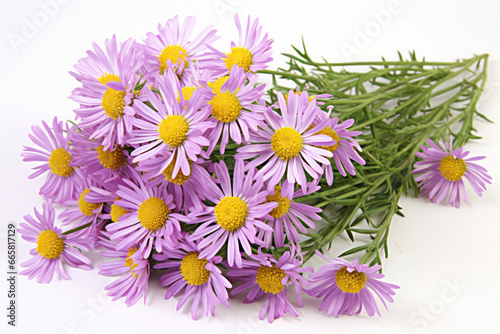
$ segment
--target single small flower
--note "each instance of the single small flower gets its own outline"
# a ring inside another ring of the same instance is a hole
[[[223,161],[214,165],[214,171],[220,186],[214,183],[202,185],[206,198],[216,206],[206,206],[202,212],[195,212],[189,215],[190,223],[202,223],[189,238],[193,240],[204,239],[197,245],[200,249],[200,257],[210,259],[227,243],[227,259],[230,266],[242,267],[240,248],[240,244],[247,254],[252,254],[251,243],[264,244],[256,236],[259,229],[271,231],[273,230],[263,221],[271,216],[267,214],[278,205],[274,202],[264,203],[268,192],[262,190],[263,183],[262,178],[255,178],[255,168],[244,173],[244,164],[242,160],[236,160],[232,181],[226,165]]]
[[[91,260],[82,254],[80,248],[87,251],[92,247],[86,239],[76,237],[72,234],[64,235],[62,230],[54,226],[55,216],[55,210],[51,201],[43,202],[43,211],[41,214],[35,207],[34,211],[35,217],[28,215],[24,216],[26,223],[20,223],[19,232],[24,240],[32,243],[36,243],[37,247],[31,250],[30,253],[33,257],[20,265],[27,268],[19,273],[28,276],[29,279],[37,278],[37,282],[42,283],[50,283],[54,275],[59,279],[70,279],[69,275],[65,272],[63,265],[63,261],[70,266],[86,270],[92,270]]]
[[[266,230],[259,230],[258,237],[263,239],[266,248],[271,248],[272,240],[277,248],[285,246],[285,237],[291,243],[297,244],[300,240],[298,232],[305,234],[307,233],[305,226],[314,230],[315,226],[313,220],[321,221],[321,217],[317,214],[323,211],[319,208],[302,203],[295,202],[294,199],[315,192],[321,188],[316,185],[309,185],[307,193],[300,189],[294,192],[292,198],[282,197],[282,185],[277,185],[272,193],[271,191],[266,198],[266,203],[275,202],[279,204],[269,214],[271,217],[266,224],[273,228],[273,232]]]
[[[302,262],[301,254],[297,254],[293,246],[276,260],[271,254],[263,254],[259,248],[259,254],[249,254],[251,260],[243,259],[243,264],[242,268],[231,268],[227,275],[235,281],[243,283],[232,290],[231,295],[236,295],[250,289],[246,296],[244,303],[252,303],[264,296],[266,297],[265,303],[259,314],[259,318],[262,320],[267,316],[269,324],[276,319],[289,313],[295,317],[299,317],[299,313],[287,297],[287,288],[295,292],[298,306],[303,307],[302,294],[303,288],[308,286],[307,280],[302,274],[306,272],[313,272],[312,268],[301,268]]]
[[[111,39],[104,42],[105,51],[94,42],[94,51],[87,51],[88,56],[79,60],[74,66],[78,73],[70,72],[82,85],[74,90],[70,98],[81,105],[75,111],[77,119],[82,119],[78,127],[91,131],[90,139],[101,139],[105,150],[114,150],[116,145],[123,146],[125,143],[126,135],[132,128],[130,121],[133,117],[134,111],[132,107],[133,100],[142,97],[135,89],[140,77],[138,71],[142,64],[142,54],[136,49],[134,40],[129,39],[118,47],[115,35]]]
[[[51,129],[44,121],[42,122],[43,128],[39,126],[31,126],[33,134],[29,134],[29,139],[39,147],[35,148],[24,146],[22,155],[23,161],[30,162],[39,162],[40,164],[32,169],[36,170],[28,178],[30,179],[35,178],[47,172],[48,173],[44,184],[39,191],[40,195],[52,200],[57,204],[69,199],[75,198],[75,186],[79,183],[82,176],[78,170],[71,166],[72,157],[70,153],[70,146],[65,133],[70,131],[69,126],[64,127],[63,122],[54,117]]]
[[[167,69],[172,69],[177,75],[182,75],[184,70],[192,65],[196,61],[199,54],[206,49],[207,45],[220,38],[215,35],[216,31],[212,26],[207,27],[192,40],[191,35],[194,28],[195,20],[195,16],[189,16],[184,20],[184,24],[180,27],[178,15],[172,19],[168,20],[164,26],[158,24],[158,34],[149,32],[143,44],[139,46],[144,52],[145,64],[144,71],[148,78],[148,81],[152,80],[154,82],[158,74],[163,75]]]
[[[254,86],[259,78],[251,75],[250,79],[241,67],[233,66],[229,76],[208,84],[209,88],[202,89],[202,93],[207,97],[208,101],[207,108],[211,116],[209,120],[213,122],[215,126],[208,133],[207,138],[210,142],[207,154],[211,153],[221,137],[220,151],[223,155],[230,137],[236,144],[241,144],[242,140],[242,134],[247,143],[250,139],[250,131],[258,131],[258,128],[264,126],[263,122],[264,117],[260,112],[265,111],[265,106],[254,103],[263,97],[265,85]]]
[[[165,295],[166,300],[178,294],[184,289],[184,294],[177,305],[177,310],[180,310],[193,295],[194,299],[191,308],[191,316],[195,321],[198,317],[198,310],[201,303],[205,311],[205,316],[215,315],[215,304],[223,305],[229,308],[227,289],[233,287],[230,283],[223,275],[221,271],[217,266],[222,260],[221,256],[216,256],[209,259],[200,257],[200,250],[197,243],[182,237],[178,248],[161,254],[154,254],[153,257],[157,262],[154,269],[168,269],[161,277],[162,286],[167,287],[167,291]]]
[[[106,276],[122,276],[104,288],[108,291],[107,295],[113,297],[113,301],[117,300],[121,298],[125,298],[125,303],[130,307],[143,298],[145,304],[150,270],[149,260],[134,256],[140,246],[134,245],[127,249],[121,250],[116,250],[116,242],[111,241],[105,237],[101,237],[99,244],[108,250],[101,251],[101,255],[112,258],[118,258],[117,260],[99,264],[99,274]],[[110,236],[105,231],[103,235]]]
[[[362,151],[361,147],[353,137],[360,135],[363,131],[350,131],[347,129],[354,124],[354,120],[350,119],[339,123],[338,117],[330,117],[331,109],[329,113],[318,111],[316,124],[328,119],[328,125],[318,132],[318,134],[327,135],[335,141],[335,145],[323,146],[318,146],[331,152],[332,152],[334,161],[338,171],[342,176],[346,176],[346,170],[351,176],[356,174],[355,168],[351,160],[363,165],[366,163],[356,150]],[[333,169],[331,164],[323,164],[322,163],[328,185],[332,185],[334,176]]]
[[[134,104],[137,114],[133,122],[136,128],[132,133],[129,143],[133,145],[140,144],[132,153],[134,163],[143,161],[160,154],[170,151],[175,154],[170,155],[168,159],[159,165],[148,165],[152,169],[147,171],[159,174],[173,162],[174,163],[172,175],[175,178],[180,170],[184,175],[189,175],[190,171],[189,160],[196,161],[201,152],[203,147],[210,144],[204,135],[205,131],[213,126],[207,121],[208,111],[200,111],[203,100],[200,94],[192,95],[186,108],[183,98],[179,103],[177,99],[177,93],[183,94],[176,89],[180,87],[177,78],[172,71],[168,71],[167,75],[161,76],[158,80],[158,85],[161,95],[147,89],[145,94],[154,109],[139,100]]]
[[[290,91],[286,102],[282,93],[278,92],[278,100],[282,117],[270,108],[264,113],[268,125],[252,137],[250,141],[252,144],[242,146],[237,150],[236,159],[255,159],[247,164],[246,169],[257,167],[263,164],[256,176],[262,176],[267,183],[269,192],[274,191],[274,186],[278,184],[286,174],[286,181],[291,184],[299,183],[306,192],[307,181],[305,171],[314,179],[321,177],[323,170],[319,163],[330,165],[328,158],[333,156],[333,152],[317,146],[327,147],[336,143],[331,137],[318,133],[328,125],[330,120],[325,120],[314,126],[312,125],[317,113],[317,107],[314,99],[310,104],[306,91],[299,95]],[[294,187],[286,187],[290,191],[282,196],[292,197]]]
[[[482,192],[486,190],[486,183],[491,184],[491,178],[487,173],[486,169],[474,162],[485,159],[485,156],[481,156],[466,158],[469,154],[469,150],[464,152],[462,147],[455,150],[452,147],[452,138],[448,145],[439,140],[439,146],[434,143],[431,139],[427,139],[428,147],[424,145],[420,146],[423,152],[417,152],[416,155],[424,160],[415,163],[413,173],[424,173],[415,178],[419,185],[421,192],[420,196],[425,195],[434,203],[441,202],[449,193],[449,205],[459,208],[461,199],[466,202],[466,196],[464,178],[468,181],[478,196],[482,196]]]
[[[273,40],[268,38],[268,34],[262,35],[262,27],[257,19],[252,22],[249,15],[247,22],[246,29],[243,31],[238,15],[236,13],[234,20],[238,30],[239,36],[238,43],[231,42],[231,51],[226,54],[208,45],[209,52],[205,53],[201,61],[203,66],[213,71],[218,76],[226,75],[235,65],[241,68],[246,72],[250,72],[254,73],[258,70],[267,68],[267,64],[272,61],[271,54]]]
[[[116,200],[114,204],[128,212],[122,215],[117,222],[106,225],[107,232],[111,232],[110,237],[112,241],[119,241],[115,249],[120,250],[128,249],[139,243],[138,255],[148,258],[151,253],[154,245],[156,251],[161,252],[164,247],[173,248],[177,246],[181,229],[179,220],[186,221],[186,217],[178,213],[174,212],[175,206],[173,202],[173,196],[167,192],[166,188],[156,187],[147,187],[139,174],[136,172],[132,174],[132,180],[124,179],[121,181],[126,185],[118,185],[119,190],[115,192],[121,199]]]
[[[360,264],[356,258],[352,264],[342,259],[329,260],[322,254],[316,250],[317,255],[326,260],[328,264],[321,266],[319,270],[308,277],[312,288],[305,290],[309,295],[319,298],[323,298],[322,302],[319,308],[320,311],[326,310],[328,314],[338,318],[340,314],[349,315],[359,314],[364,308],[370,317],[377,313],[380,317],[380,314],[374,295],[375,294],[387,309],[386,301],[393,303],[394,290],[400,286],[380,281],[385,275],[377,273],[382,266],[376,265],[371,267],[367,264]]]

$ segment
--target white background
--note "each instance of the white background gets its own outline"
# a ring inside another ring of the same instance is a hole
[[[489,77],[486,91],[479,104],[479,111],[499,123],[498,110],[500,103],[500,56],[498,6],[492,1],[396,1],[394,6],[389,0],[373,1],[260,1],[238,0],[178,1],[97,1],[70,0],[51,8],[53,16],[44,21],[43,6],[36,0],[11,1],[1,0],[0,19],[0,135],[1,155],[0,172],[1,272],[6,271],[6,223],[21,222],[23,216],[42,204],[37,192],[43,180],[26,180],[32,166],[22,163],[19,155],[23,145],[30,144],[27,135],[31,126],[56,115],[63,119],[73,119],[72,110],[77,105],[67,98],[77,83],[68,73],[94,41],[100,44],[115,32],[121,41],[131,36],[141,40],[148,31],[156,31],[157,24],[176,15],[197,15],[197,32],[210,23],[216,27],[223,38],[216,46],[228,49],[230,40],[237,37],[232,17],[234,12],[259,18],[274,41],[274,61],[271,68],[282,65],[284,60],[278,53],[291,51],[290,44],[299,45],[303,35],[311,55],[318,59],[322,56],[331,61],[396,59],[396,51],[416,50],[418,56],[435,61],[450,61],[490,52]],[[6,326],[5,307],[7,303],[5,277],[0,278],[1,331],[11,333],[146,333],[277,333],[329,332],[350,333],[491,333],[498,332],[500,258],[498,243],[500,228],[498,214],[500,169],[498,125],[478,120],[475,127],[485,139],[467,144],[473,155],[488,155],[483,163],[495,181],[482,198],[470,193],[468,202],[458,210],[443,204],[434,205],[423,199],[403,198],[400,203],[407,218],[395,217],[390,237],[390,258],[383,263],[386,280],[402,286],[388,312],[383,310],[382,317],[369,318],[365,315],[335,319],[317,311],[318,301],[306,298],[300,319],[287,316],[270,325],[257,319],[257,313],[262,304],[246,305],[234,300],[231,309],[217,308],[215,318],[191,321],[188,308],[180,312],[175,311],[176,300],[163,301],[163,291],[156,276],[152,279],[146,305],[139,304],[127,309],[122,300],[112,303],[101,293],[110,280],[92,271],[68,270],[73,280],[41,285],[22,277],[18,278],[18,328]],[[18,240],[18,262],[26,261],[32,245]],[[338,241],[330,254],[333,258],[350,245]],[[39,29],[28,34],[23,27],[38,20]],[[14,34],[25,39],[23,44],[16,46],[8,39]],[[351,55],[342,51],[341,45],[357,47]],[[98,255],[91,254],[96,264],[103,262]],[[363,40],[359,36],[367,31],[371,36]]]

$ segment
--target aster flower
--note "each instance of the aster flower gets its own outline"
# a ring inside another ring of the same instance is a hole
[[[180,169],[184,175],[189,175],[190,171],[189,160],[196,161],[204,146],[208,146],[209,142],[202,134],[213,125],[206,121],[207,117],[207,112],[200,111],[202,98],[198,93],[192,96],[186,109],[183,100],[177,103],[178,81],[173,71],[169,71],[169,75],[162,76],[158,81],[158,86],[161,93],[160,99],[154,91],[146,90],[145,94],[155,110],[138,100],[134,105],[138,117],[132,122],[137,129],[132,132],[133,138],[129,140],[129,144],[143,144],[132,152],[133,162],[140,162],[167,151],[174,153],[162,164],[157,166],[151,165],[151,171],[161,173],[175,159],[172,175],[175,178]]]
[[[396,285],[379,281],[386,276],[378,273],[381,266],[377,265],[371,267],[367,264],[360,264],[356,258],[352,264],[342,259],[328,260],[318,251],[316,251],[317,255],[330,263],[323,265],[319,270],[309,276],[309,281],[313,287],[305,291],[310,295],[319,298],[324,297],[319,308],[320,311],[327,310],[328,315],[332,315],[337,318],[340,314],[350,315],[359,314],[364,307],[370,317],[376,313],[380,316],[379,310],[374,297],[374,293],[378,297],[387,309],[386,301],[392,303],[394,302],[391,296],[395,294],[394,289],[400,289]]]
[[[244,33],[238,16],[236,13],[234,20],[237,27],[239,36],[238,43],[231,42],[231,51],[227,55],[208,45],[206,46],[211,50],[203,56],[202,62],[205,67],[213,71],[218,76],[226,75],[236,65],[248,72],[255,72],[267,68],[267,64],[272,61],[271,54],[271,47],[273,40],[268,38],[268,34],[262,35],[262,27],[259,23],[259,19],[255,19],[252,24],[249,15]]]
[[[143,69],[149,80],[156,77],[157,74],[164,74],[165,70],[170,69],[174,71],[177,75],[182,75],[184,69],[190,67],[197,59],[197,55],[201,52],[205,50],[208,44],[212,43],[220,37],[215,35],[216,31],[212,26],[207,27],[193,39],[191,41],[191,33],[194,28],[195,20],[195,16],[187,16],[181,29],[178,16],[176,16],[172,19],[168,20],[164,26],[158,24],[158,34],[149,32],[144,42],[140,47],[144,51],[145,65]]]
[[[106,52],[93,42],[94,51],[87,51],[88,56],[79,60],[78,64],[74,66],[78,73],[70,72],[82,85],[74,90],[70,98],[80,104],[80,108],[75,109],[76,119],[82,119],[78,127],[92,131],[90,138],[102,139],[102,144],[105,150],[114,149],[115,145],[123,146],[125,142],[125,135],[132,129],[130,121],[133,117],[134,111],[131,106],[133,100],[137,98],[143,98],[134,90],[139,79],[138,71],[142,64],[142,54],[136,50],[134,42],[131,38],[118,47],[114,34],[111,40],[106,40],[104,44]]]
[[[431,139],[427,139],[428,147],[424,145],[420,146],[423,152],[417,152],[416,155],[424,160],[415,163],[413,173],[424,173],[415,179],[419,184],[421,195],[426,195],[434,203],[441,202],[449,194],[449,203],[453,206],[458,208],[462,197],[466,202],[466,195],[463,177],[468,181],[478,196],[482,196],[482,192],[486,189],[486,183],[491,184],[491,178],[487,173],[486,169],[474,162],[485,159],[485,156],[466,158],[469,154],[469,151],[464,152],[462,147],[455,150],[452,147],[452,138],[448,145],[439,140],[439,146],[434,143]]]
[[[353,137],[360,135],[363,131],[352,131],[346,130],[354,124],[354,120],[350,119],[339,123],[339,119],[336,117],[330,118],[331,109],[329,113],[326,113],[320,110],[317,114],[317,119],[315,123],[320,123],[325,120],[328,121],[327,126],[317,133],[326,135],[335,141],[335,145],[321,146],[318,147],[332,152],[334,161],[338,171],[342,176],[346,176],[346,170],[351,176],[356,174],[355,168],[351,160],[355,161],[363,166],[366,162],[355,149],[362,151],[361,147]],[[331,164],[322,164],[328,185],[332,185],[334,176]]]
[[[168,269],[161,277],[162,286],[167,287],[167,291],[165,295],[165,300],[180,293],[182,289],[185,289],[184,294],[177,306],[177,310],[180,310],[192,295],[194,299],[191,309],[191,316],[195,321],[198,317],[198,309],[202,301],[206,316],[210,315],[215,316],[215,304],[223,305],[229,308],[227,289],[232,287],[229,281],[223,276],[221,270],[216,266],[223,260],[219,255],[208,259],[200,257],[200,250],[197,243],[182,237],[179,248],[162,254],[154,254],[153,257],[157,262],[154,269]]]
[[[289,313],[295,317],[299,317],[299,313],[287,297],[287,288],[292,289],[296,294],[298,307],[302,307],[303,305],[301,293],[303,288],[308,286],[307,279],[300,274],[307,272],[312,272],[313,268],[301,268],[302,262],[301,255],[296,253],[295,248],[291,247],[276,260],[271,254],[263,254],[259,248],[259,253],[248,255],[252,260],[243,259],[243,266],[241,269],[231,268],[227,275],[236,281],[243,283],[232,290],[231,295],[236,295],[250,289],[243,303],[251,303],[256,301],[266,295],[265,303],[259,314],[259,318],[262,320],[267,316],[269,324],[276,319]]]
[[[129,212],[121,216],[118,222],[113,223],[106,226],[107,231],[111,232],[110,237],[113,241],[119,241],[115,249],[120,250],[128,249],[139,243],[138,255],[148,258],[152,251],[153,245],[158,252],[162,251],[163,247],[172,248],[177,246],[181,230],[179,220],[184,221],[187,219],[180,214],[173,212],[175,208],[172,195],[167,193],[166,188],[146,187],[139,174],[136,172],[132,174],[132,180],[124,179],[122,181],[125,185],[118,185],[119,190],[115,192],[121,199],[115,201],[114,204]]]
[[[65,129],[62,122],[58,121],[57,117],[54,117],[51,129],[43,120],[42,122],[43,128],[39,126],[31,126],[33,134],[28,134],[31,140],[38,148],[24,146],[22,155],[23,161],[32,162],[40,162],[41,164],[33,168],[36,171],[27,178],[32,179],[48,172],[44,185],[40,189],[39,194],[58,203],[75,197],[75,186],[79,181],[82,176],[79,171],[71,166],[72,157],[70,153],[69,144],[64,132],[70,132],[67,122]]]
[[[290,243],[298,243],[300,239],[298,232],[305,234],[307,233],[305,226],[314,229],[315,227],[313,220],[321,220],[321,217],[317,214],[323,211],[319,208],[302,203],[294,202],[293,199],[313,193],[321,188],[315,184],[309,184],[307,193],[304,193],[302,188],[294,192],[292,198],[282,197],[282,189],[281,185],[275,186],[274,192],[270,192],[266,198],[266,203],[275,202],[279,204],[269,214],[272,218],[268,220],[267,224],[273,228],[273,232],[261,229],[258,233],[258,237],[264,240],[265,248],[270,248],[272,243],[273,237],[276,248],[283,247],[285,240],[285,235]]]
[[[104,288],[108,291],[107,295],[113,297],[113,301],[117,300],[121,298],[125,298],[125,302],[129,307],[135,304],[142,298],[146,302],[147,287],[150,274],[150,265],[147,259],[138,258],[133,256],[137,251],[140,246],[136,245],[124,250],[116,250],[116,242],[111,241],[106,238],[101,237],[100,244],[108,250],[101,251],[101,255],[112,258],[119,258],[114,261],[99,264],[99,274],[106,276],[116,276],[120,275],[122,276]],[[104,232],[104,235],[108,236],[110,235]]]
[[[207,137],[210,142],[208,153],[210,154],[221,137],[220,151],[223,155],[230,136],[232,140],[238,144],[242,143],[242,133],[247,143],[250,139],[249,129],[253,131],[257,131],[258,127],[262,127],[264,118],[259,112],[265,111],[265,107],[254,103],[263,97],[265,84],[254,87],[259,77],[255,76],[248,77],[244,70],[235,65],[231,70],[230,75],[219,80],[210,85],[213,89],[207,88],[201,90],[209,101],[206,107],[211,115],[210,120],[217,125],[208,133]]]
[[[304,170],[315,180],[323,174],[323,168],[317,163],[330,164],[329,158],[333,156],[332,152],[316,146],[333,146],[335,142],[331,137],[318,133],[329,124],[329,120],[325,120],[314,126],[312,125],[317,113],[317,107],[314,100],[309,104],[307,92],[297,95],[290,91],[288,95],[288,99],[286,102],[282,93],[278,92],[278,101],[282,117],[270,108],[265,112],[266,120],[270,127],[265,127],[251,138],[252,144],[238,148],[235,159],[254,159],[245,167],[248,169],[265,164],[256,175],[261,176],[268,181],[268,189],[270,193],[286,174],[287,183],[293,184],[297,182],[306,192],[307,180]],[[287,187],[289,192],[283,196],[293,197],[293,187]]]
[[[263,242],[256,237],[257,229],[273,230],[262,221],[271,217],[267,214],[278,205],[274,202],[264,203],[268,192],[262,191],[263,179],[255,177],[255,169],[250,169],[245,175],[243,161],[236,159],[232,183],[226,164],[222,161],[214,165],[214,171],[221,188],[214,184],[203,185],[206,198],[213,203],[216,207],[206,206],[203,211],[190,214],[190,223],[202,223],[191,235],[191,240],[203,239],[198,245],[201,251],[200,258],[212,259],[225,243],[227,243],[227,257],[229,265],[242,267],[240,245],[248,255],[252,252],[250,243],[261,244]]]
[[[184,175],[180,170],[174,178],[173,171],[175,165],[176,159],[161,171],[153,172],[147,172],[155,169],[150,166],[163,166],[173,153],[169,152],[164,152],[156,156],[140,162],[138,166],[136,167],[137,171],[146,171],[142,176],[144,180],[149,180],[145,185],[149,187],[155,187],[166,188],[168,193],[172,194],[174,203],[178,209],[188,213],[193,210],[201,211],[204,207],[202,202],[206,199],[201,185],[206,186],[215,182],[204,166],[208,164],[201,158],[194,162],[189,161],[190,167],[190,174]]]
[[[37,247],[31,250],[30,253],[33,257],[20,265],[27,268],[19,273],[26,276],[30,279],[37,277],[37,283],[50,283],[54,275],[59,279],[70,279],[63,266],[63,261],[72,267],[88,270],[92,270],[91,260],[82,254],[80,249],[89,250],[90,246],[87,240],[76,237],[73,234],[65,235],[62,230],[54,226],[55,216],[55,212],[52,201],[43,202],[43,213],[40,213],[35,207],[34,211],[35,217],[28,215],[24,216],[26,223],[20,223],[19,232],[24,240],[32,243],[36,243]]]

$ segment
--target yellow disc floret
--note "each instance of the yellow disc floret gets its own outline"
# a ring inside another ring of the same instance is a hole
[[[350,273],[345,266],[337,271],[335,278],[337,286],[345,293],[359,293],[361,289],[363,289],[365,283],[367,279],[366,274],[354,270]]]
[[[278,206],[273,209],[272,210],[269,214],[270,215],[274,218],[278,218],[282,216],[287,213],[290,207],[290,201],[287,196],[286,198],[281,197],[281,186],[275,186],[275,191],[274,195],[270,195],[266,196],[266,200],[265,203],[276,202],[278,203]]]
[[[176,148],[184,143],[187,138],[187,133],[189,129],[189,124],[183,116],[177,115],[172,115],[166,117],[159,126],[159,137],[168,145],[172,148]]]
[[[138,266],[131,257],[137,250],[137,248],[129,248],[127,254],[127,256],[125,260],[124,266],[129,267],[129,269],[132,275],[136,278],[139,276],[135,274],[133,270]]]
[[[439,169],[443,177],[448,180],[454,182],[460,180],[466,171],[466,164],[464,160],[456,158],[450,155],[449,155],[442,158],[440,162]]]
[[[187,51],[179,45],[170,45],[165,48],[161,52],[158,57],[160,64],[159,69],[161,74],[164,74],[164,72],[168,67],[167,63],[169,59],[172,63],[174,65],[180,61],[184,61],[184,67],[188,67],[188,62],[186,61],[187,55]]]
[[[334,130],[333,131],[330,127],[326,127],[317,133],[315,134],[320,135],[326,135],[333,139],[336,143],[334,145],[328,146],[316,146],[319,148],[327,150],[333,153],[338,147],[340,138]]]
[[[229,79],[229,76],[218,77],[214,82],[208,82],[207,84],[209,88],[211,88],[213,93],[216,94],[220,93],[221,92],[221,88],[225,82]]]
[[[73,174],[74,168],[69,166],[71,160],[71,156],[65,149],[61,148],[56,148],[51,154],[49,158],[49,164],[52,173],[60,176],[67,177]]]
[[[54,259],[59,258],[63,251],[65,245],[63,239],[59,237],[58,233],[52,230],[44,230],[39,234],[37,242],[37,246],[36,251],[41,255],[46,258],[50,259]]]
[[[199,252],[190,252],[182,259],[180,269],[181,275],[185,278],[183,278],[188,284],[193,285],[199,285],[204,284],[208,279],[211,273],[205,268],[209,260],[203,259],[199,259]]]
[[[111,216],[111,220],[114,222],[118,222],[120,217],[130,212],[118,205],[113,203],[111,206],[110,214]]]
[[[221,122],[227,123],[235,121],[239,116],[241,112],[242,108],[238,98],[235,95],[235,94],[228,91],[225,92],[217,93],[208,104],[212,104],[212,110],[211,112],[214,117]]]
[[[279,157],[283,160],[288,160],[293,158],[299,154],[302,149],[303,138],[300,133],[296,130],[290,127],[284,127],[275,131],[272,137],[271,142],[271,147],[278,157]]]
[[[143,227],[149,230],[154,231],[162,228],[165,224],[169,213],[169,209],[163,199],[152,197],[142,202],[139,208],[138,213],[138,217]]]
[[[238,197],[228,196],[222,198],[215,208],[215,212],[216,222],[224,229],[231,232],[236,230],[240,228],[245,225],[246,220],[248,213],[248,208],[247,204],[243,200]]]
[[[124,98],[126,95],[126,91],[118,91],[114,89],[108,87],[103,96],[101,104],[106,115],[113,119],[117,121],[119,117],[123,117],[123,111],[125,106],[125,102]],[[120,78],[117,75],[105,73],[106,74],[97,79],[104,85],[112,81],[121,82]]]
[[[186,86],[181,89],[182,91],[182,95],[185,101],[189,101],[192,95],[197,88],[196,86]],[[177,99],[178,103],[181,100],[179,96],[178,95]]]
[[[286,274],[283,270],[278,268],[273,264],[271,267],[263,265],[260,266],[257,271],[256,282],[265,293],[269,293],[276,294],[282,291],[285,287],[282,283],[283,278],[285,278]]]
[[[164,169],[162,173],[165,177],[165,180],[171,182],[180,186],[190,178],[190,174],[186,175],[183,174],[181,169],[178,171],[175,178],[171,177],[173,176],[173,172],[176,162],[177,158],[177,154],[170,164]],[[189,160],[188,160],[190,164],[191,167],[191,164]]]
[[[100,162],[100,164],[109,169],[114,170],[124,165],[126,160],[124,153],[123,155],[123,150],[121,146],[116,147],[114,151],[108,150],[104,150],[104,146],[100,145],[102,146],[97,147],[98,158]]]
[[[245,72],[248,72],[250,69],[250,67],[253,63],[253,57],[251,52],[247,49],[243,47],[233,47],[230,52],[224,60],[228,69],[231,70],[234,65],[236,65],[241,68],[244,68]]]
[[[106,73],[104,75],[99,78],[98,77],[98,81],[104,85],[108,85],[106,84],[113,81],[119,82],[121,83],[121,82],[120,78],[117,75]]]
[[[82,213],[87,216],[91,216],[94,214],[93,211],[99,208],[102,204],[103,203],[90,203],[85,200],[85,196],[90,192],[90,189],[85,189],[80,195],[78,202],[79,204],[79,208]]]

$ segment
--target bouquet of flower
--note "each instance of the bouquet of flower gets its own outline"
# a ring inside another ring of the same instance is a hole
[[[229,295],[246,294],[245,304],[266,298],[259,317],[271,321],[288,313],[298,317],[304,293],[323,300],[318,308],[333,316],[359,314],[364,308],[368,315],[380,314],[376,299],[386,306],[399,287],[382,281],[380,250],[387,252],[387,239],[393,215],[402,215],[398,202],[403,193],[420,194],[437,203],[449,196],[449,203],[457,208],[465,197],[464,178],[480,196],[490,179],[486,170],[475,162],[485,157],[468,157],[460,146],[476,137],[472,123],[474,115],[486,118],[475,109],[486,77],[487,54],[451,63],[419,62],[413,53],[410,60],[344,64],[312,61],[305,49],[289,56],[289,69],[267,70],[273,41],[263,32],[258,20],[248,19],[244,28],[236,14],[235,21],[239,37],[224,54],[211,45],[219,38],[211,26],[194,36],[194,17],[187,17],[182,24],[176,16],[140,43],[130,39],[118,44],[115,36],[87,52],[70,73],[79,82],[70,98],[77,103],[76,122],[61,122],[55,116],[51,125],[33,126],[29,136],[34,144],[22,153],[24,160],[38,163],[30,179],[46,174],[46,180],[39,193],[44,197],[43,210],[26,216],[20,232],[25,240],[36,244],[22,274],[48,284],[54,277],[70,279],[63,266],[92,270],[92,262],[83,254],[97,248],[110,262],[99,265],[99,274],[118,278],[105,288],[113,300],[124,298],[128,307],[146,298],[148,282],[153,270],[160,273],[166,299],[179,295],[178,310],[190,301],[192,318],[196,320],[201,305],[206,316],[215,314],[215,304],[229,307]],[[369,235],[371,241],[331,259],[322,254],[338,235],[345,232],[354,242],[355,234]],[[316,271],[304,264],[315,254],[327,262]],[[272,75],[274,87],[267,92],[258,75]],[[339,257],[365,252],[351,263]],[[368,71],[350,71],[346,68],[369,65]],[[63,209],[56,224],[55,205]],[[296,295],[296,302],[289,301],[287,293]]]

